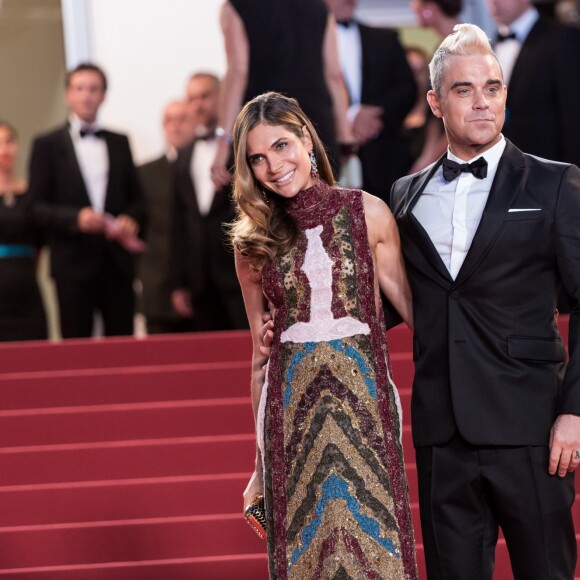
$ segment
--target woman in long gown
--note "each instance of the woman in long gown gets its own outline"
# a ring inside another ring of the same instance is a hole
[[[251,387],[258,442],[255,471],[243,495],[246,506],[260,493],[265,496],[270,576],[277,579],[340,578],[417,579],[414,544],[402,450],[400,406],[391,375],[380,295],[381,290],[408,324],[412,325],[411,296],[404,269],[396,223],[384,202],[364,192],[336,188],[322,142],[296,101],[274,92],[254,98],[242,109],[234,128],[235,172],[234,196],[239,213],[231,231],[238,273],[254,343]],[[262,369],[261,339],[262,319],[269,301],[275,310],[274,335],[265,381]]]
[[[42,299],[36,276],[38,251],[42,241],[41,231],[32,223],[26,210],[28,200],[26,194],[27,183],[16,176],[16,161],[18,149],[17,135],[15,130],[9,123],[0,120],[0,341],[38,340],[47,338],[47,323]]]

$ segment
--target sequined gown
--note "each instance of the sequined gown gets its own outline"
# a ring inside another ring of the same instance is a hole
[[[264,272],[263,287],[267,297],[277,309],[274,341],[258,414],[258,443],[262,449],[268,532],[270,578],[303,580],[312,578],[417,579],[414,542],[400,437],[399,401],[391,378],[383,317],[377,316],[374,289],[374,266],[368,240],[361,191],[332,188],[321,181],[288,201],[288,208],[301,230],[293,250],[269,263]]]

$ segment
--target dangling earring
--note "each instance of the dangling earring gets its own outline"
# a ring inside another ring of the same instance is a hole
[[[314,151],[311,151],[309,155],[310,160],[311,164],[311,175],[313,178],[317,178],[318,174],[318,170],[316,157],[314,153]]]
[[[264,202],[268,205],[270,204],[270,200],[266,193],[266,192],[263,188],[262,191],[262,195]]]

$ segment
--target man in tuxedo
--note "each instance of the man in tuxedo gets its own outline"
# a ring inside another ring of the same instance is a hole
[[[139,262],[138,273],[142,284],[141,303],[142,312],[146,319],[148,334],[185,332],[191,330],[191,319],[181,317],[175,312],[171,300],[171,293],[173,289],[173,278],[170,265],[172,248],[171,241],[173,222],[173,168],[178,155],[178,150],[190,142],[193,137],[194,124],[185,100],[170,102],[165,108],[163,114],[163,128],[167,149],[164,155],[139,167],[138,174],[147,204],[149,216],[147,230],[147,247]]]
[[[56,284],[62,337],[67,338],[92,336],[95,310],[101,312],[105,335],[129,335],[133,333],[134,297],[133,287],[134,269],[134,252],[139,251],[141,244],[137,236],[142,228],[144,217],[144,204],[127,137],[101,128],[97,121],[98,111],[106,95],[107,79],[100,67],[87,63],[78,66],[66,75],[66,100],[69,110],[67,124],[34,140],[31,156],[29,192],[32,212],[38,222],[47,229],[51,260],[51,272]]]
[[[504,135],[517,146],[529,153],[546,158],[580,165],[580,109],[577,104],[580,87],[580,30],[561,24],[541,15],[530,0],[487,0],[490,13],[499,28],[494,50],[502,67],[508,88],[506,122],[503,131]]]
[[[387,201],[390,188],[396,179],[407,172],[412,162],[410,146],[403,127],[404,119],[416,103],[416,85],[403,48],[399,41],[396,31],[384,28],[370,27],[357,22],[353,18],[358,0],[326,0],[329,9],[337,19],[337,35],[341,67],[350,98],[349,118],[359,149],[358,155],[362,166],[362,189]]]
[[[187,97],[192,115],[196,123],[196,137],[180,151],[175,163],[174,182],[175,207],[174,212],[173,247],[174,290],[171,297],[175,310],[183,319],[191,319],[195,331],[238,329],[247,327],[247,320],[241,292],[235,271],[233,252],[230,248],[223,225],[233,220],[234,210],[229,186],[216,190],[211,178],[210,169],[217,149],[217,140],[224,136],[216,136],[219,79],[213,75],[205,72],[192,75],[187,87]]]
[[[472,24],[462,24],[443,41],[430,64],[432,87],[427,96],[432,112],[443,120],[450,147],[446,155],[428,168],[395,182],[391,195],[391,207],[398,224],[414,302],[414,350],[415,374],[412,399],[412,423],[418,473],[422,531],[429,579],[491,579],[499,527],[503,531],[516,579],[574,578],[576,544],[571,508],[575,496],[573,475],[580,462],[580,313],[576,307],[580,294],[580,171],[577,166],[544,160],[524,153],[502,136],[506,95],[501,69],[484,32]],[[575,307],[570,316],[569,365],[555,315],[556,301],[560,284],[572,294]]]

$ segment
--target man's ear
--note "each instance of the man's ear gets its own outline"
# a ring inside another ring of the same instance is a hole
[[[427,94],[427,101],[430,107],[432,112],[436,117],[441,118],[443,117],[443,115],[440,108],[440,104],[439,99],[436,94],[434,90],[429,90]]]
[[[305,124],[302,128],[302,130],[304,141],[306,148],[308,151],[312,151],[313,147],[313,143],[312,138],[310,132],[306,126]]]

